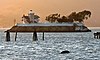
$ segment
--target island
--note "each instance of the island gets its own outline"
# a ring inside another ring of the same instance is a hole
[[[89,11],[84,10],[84,11],[76,13],[77,12],[72,12],[68,17],[64,16],[60,17],[60,14],[56,13],[58,14],[52,14],[46,17],[46,20],[49,22],[43,23],[38,23],[40,17],[39,16],[34,14],[31,9],[28,15],[28,16],[23,15],[22,19],[23,23],[17,23],[17,24],[6,31],[5,30],[6,34],[6,41],[10,41],[10,32],[16,32],[15,39],[16,41],[17,32],[33,32],[33,39],[34,41],[38,40],[37,37],[37,32],[43,32],[43,41],[44,39],[44,32],[91,32],[91,30],[90,30],[83,24],[83,20],[86,19],[91,16],[91,12]]]

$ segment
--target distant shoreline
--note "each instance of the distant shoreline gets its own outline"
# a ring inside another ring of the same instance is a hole
[[[90,29],[100,29],[100,27],[87,27]]]
[[[11,28],[0,28],[0,31],[4,31],[9,29]]]

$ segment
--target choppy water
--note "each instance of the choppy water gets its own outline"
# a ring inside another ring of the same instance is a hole
[[[42,37],[42,33],[38,33],[38,41],[32,41],[32,33],[18,33],[17,41],[15,43],[14,39],[14,35],[16,34],[12,33],[11,34],[11,40],[10,42],[6,42],[5,39],[5,33],[1,31],[0,34],[0,60],[100,60],[100,39],[94,39],[93,36],[93,32],[97,32],[95,31],[100,31],[100,30],[92,30],[94,31],[92,32],[80,33],[45,33],[45,39],[43,42]],[[68,54],[60,54],[61,50],[62,52],[63,50],[67,50],[71,52]]]

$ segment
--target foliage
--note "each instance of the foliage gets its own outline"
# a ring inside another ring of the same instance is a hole
[[[34,19],[36,19],[41,18],[37,15],[34,15]]]
[[[46,17],[46,20],[52,23],[57,21],[58,22],[60,23],[65,22],[75,22],[73,21],[84,22],[82,21],[86,20],[91,17],[91,12],[86,10],[76,13],[77,12],[73,12],[68,16],[64,16],[60,17],[60,14],[56,13],[57,14],[50,14],[50,15]]]
[[[83,20],[87,20],[91,15],[91,12],[89,11],[84,10],[84,11],[76,13],[77,12],[72,12],[68,17],[69,19],[73,19],[75,21],[83,22]]]
[[[52,23],[53,22],[57,21],[58,18],[59,20],[60,14],[56,13],[57,14],[50,14],[50,15],[46,17],[46,20]]]

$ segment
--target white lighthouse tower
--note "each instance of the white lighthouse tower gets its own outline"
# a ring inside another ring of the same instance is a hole
[[[28,15],[30,19],[30,21],[34,23],[34,14],[32,10],[30,10],[28,14]]]

